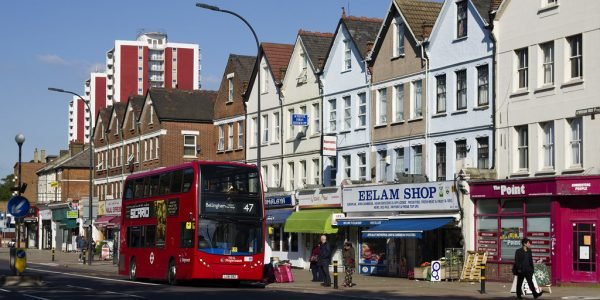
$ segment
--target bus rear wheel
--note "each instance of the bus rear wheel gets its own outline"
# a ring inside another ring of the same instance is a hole
[[[136,281],[137,279],[137,267],[136,263],[135,258],[132,258],[129,265],[129,279],[132,281]]]
[[[177,282],[176,278],[177,272],[177,268],[174,260],[171,260],[167,271],[167,280],[168,284],[173,285],[175,285]]]

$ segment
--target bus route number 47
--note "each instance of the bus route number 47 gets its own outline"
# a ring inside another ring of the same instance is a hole
[[[244,210],[248,213],[252,212],[254,204],[246,204],[246,207],[245,205]]]

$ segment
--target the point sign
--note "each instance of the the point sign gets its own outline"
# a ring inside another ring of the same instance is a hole
[[[28,213],[30,208],[30,204],[27,198],[26,198],[22,196],[13,196],[9,201],[7,207],[9,213],[15,217],[20,218],[26,216]]]

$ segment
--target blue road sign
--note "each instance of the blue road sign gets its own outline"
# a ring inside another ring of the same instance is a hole
[[[307,114],[292,114],[292,125],[305,126],[309,125],[308,124],[308,118]]]
[[[25,217],[28,213],[30,208],[30,204],[27,198],[26,198],[22,196],[13,196],[9,201],[7,206],[8,212],[12,215],[17,218]]]

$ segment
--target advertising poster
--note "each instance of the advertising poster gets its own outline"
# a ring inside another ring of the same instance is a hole
[[[155,212],[157,220],[156,235],[156,246],[162,246],[165,244],[166,226],[166,221],[167,213],[166,204],[164,200],[157,200],[154,202],[155,208]]]
[[[361,252],[360,263],[365,264],[381,264],[386,258],[386,239],[374,239],[367,242],[363,242],[361,248]]]

